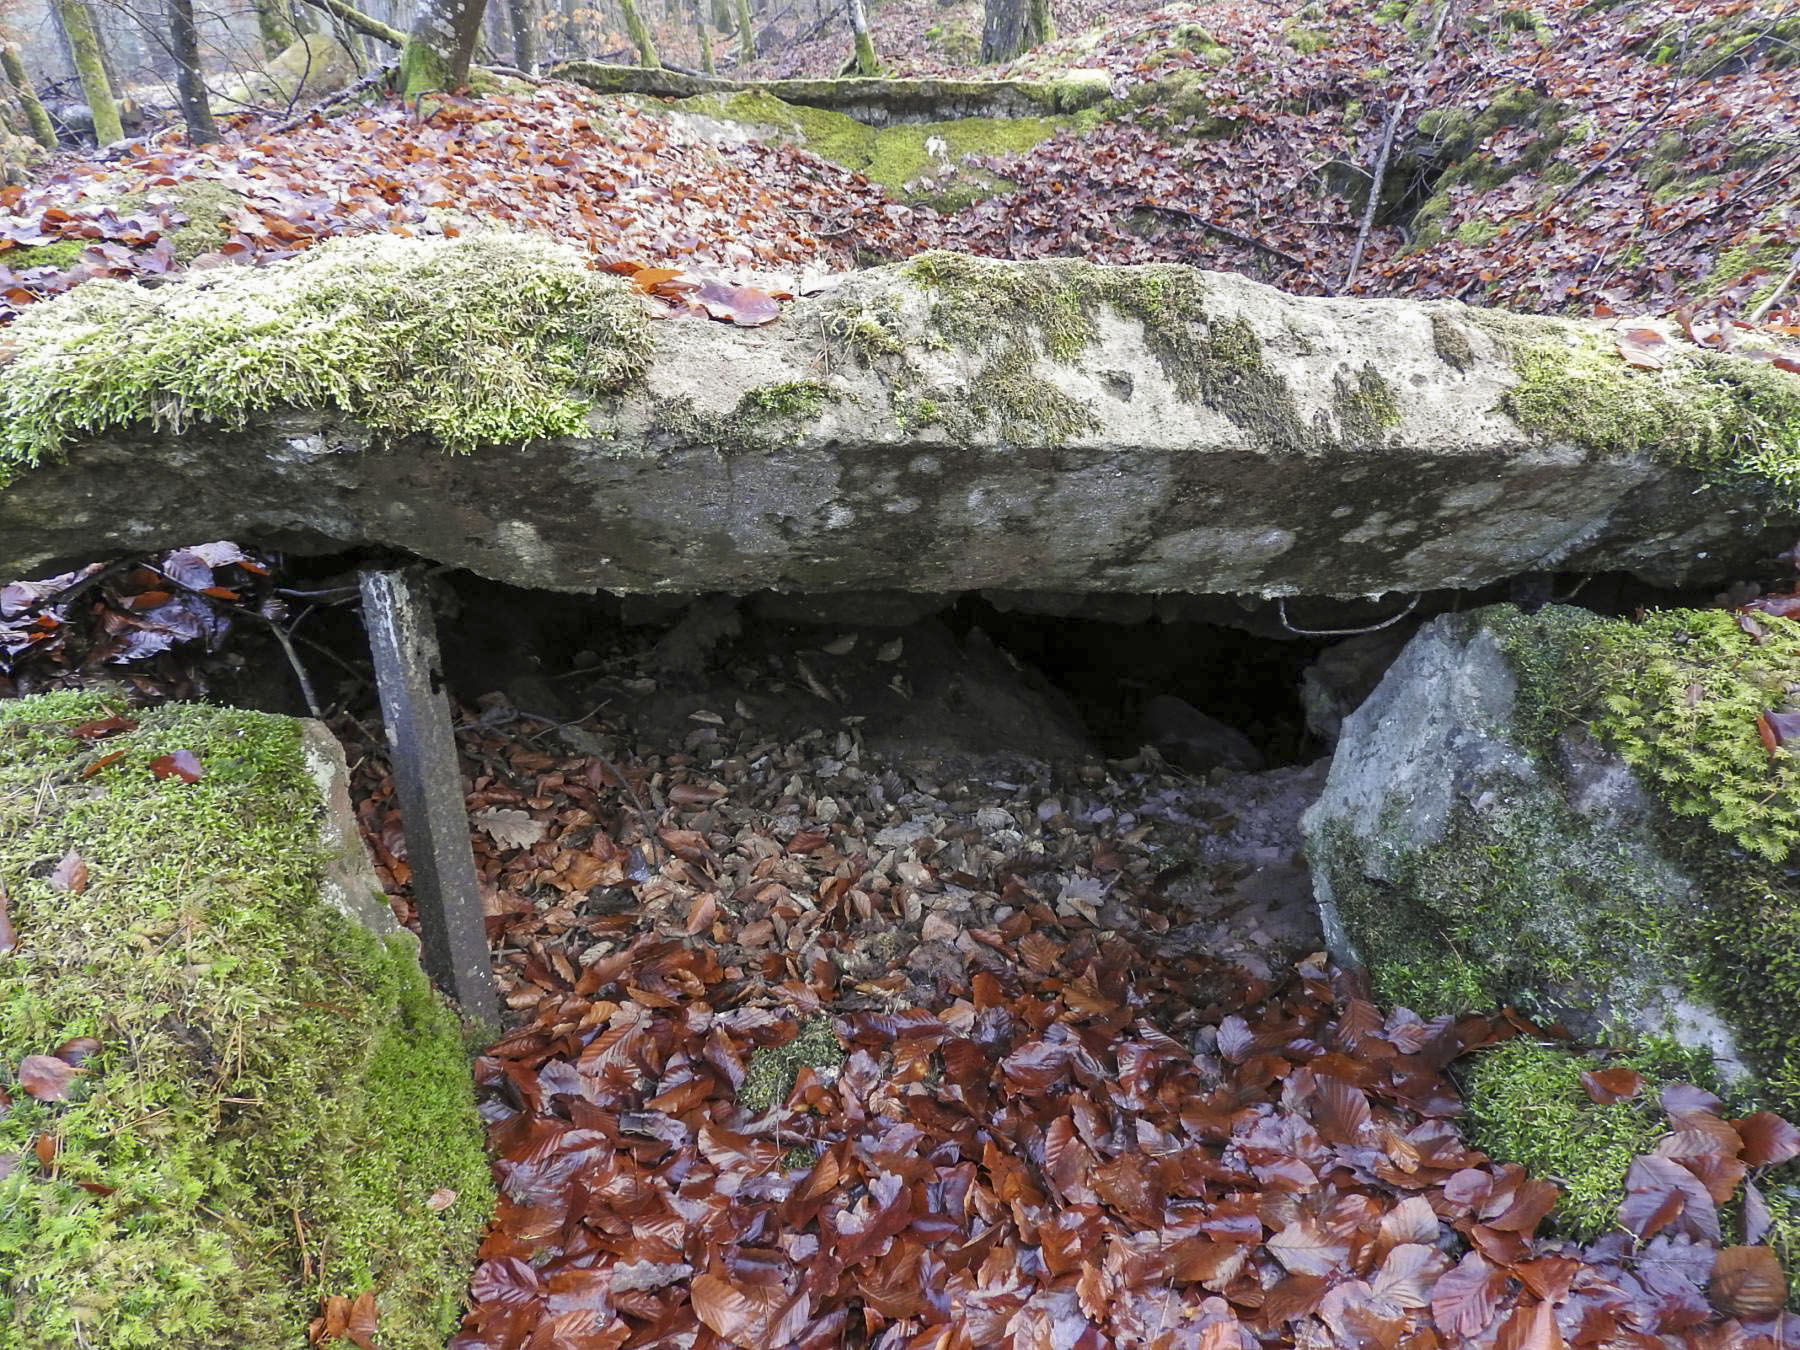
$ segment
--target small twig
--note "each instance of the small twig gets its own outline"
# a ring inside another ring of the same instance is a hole
[[[369,88],[384,80],[397,69],[397,63],[390,63],[371,71],[347,87],[326,97],[299,114],[269,129],[265,134],[278,135],[288,132],[305,123],[315,116],[320,116],[333,105],[355,98]]]
[[[1788,270],[1768,296],[1763,299],[1749,315],[1749,320],[1752,324],[1760,323],[1773,308],[1776,303],[1800,275],[1800,248],[1797,248]]]
[[[1455,0],[1443,0],[1421,58],[1409,79],[1408,86],[1390,107],[1384,122],[1383,133],[1353,251],[1342,283],[1336,288],[1335,293],[1341,295],[1348,291],[1354,280],[1364,255],[1384,186],[1388,166],[1398,125],[1422,71],[1430,63]]]
[[[1137,203],[1139,209],[1150,210],[1183,217],[1213,235],[1260,251],[1297,267],[1305,267],[1303,260],[1254,236],[1245,234],[1220,224],[1193,210],[1149,201]]]
[[[1287,614],[1285,597],[1278,597],[1277,602],[1279,619],[1285,629],[1294,635],[1309,637],[1333,637],[1362,635],[1383,630],[1396,624],[1411,614],[1420,603],[1421,595],[1416,593],[1403,610],[1384,620],[1368,626],[1342,629],[1305,629],[1296,627],[1290,622]]]

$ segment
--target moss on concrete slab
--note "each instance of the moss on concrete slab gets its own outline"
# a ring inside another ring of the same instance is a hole
[[[539,237],[484,232],[450,240],[370,236],[333,240],[292,260],[263,269],[217,270],[154,289],[99,279],[25,312],[8,332],[16,351],[0,389],[0,477],[52,454],[77,437],[149,425],[178,429],[195,421],[237,427],[257,411],[281,406],[338,408],[381,435],[427,434],[452,451],[580,433],[592,399],[636,380],[649,356],[648,318],[623,281],[591,271],[582,255]]]
[[[1762,484],[1784,509],[1800,509],[1800,378],[1765,363],[1716,353],[1675,354],[1663,370],[1632,368],[1598,335],[1585,333],[1563,340],[1513,341],[1505,318],[1484,312],[1476,316],[1510,346],[1518,382],[1503,398],[1502,407],[1526,431],[1543,442],[1572,444],[1602,456],[1641,454],[1714,476]]]
[[[1303,426],[1288,382],[1266,364],[1256,332],[1242,320],[1208,315],[1203,274],[1174,264],[1111,269],[1080,262],[998,263],[945,252],[928,252],[909,262],[904,274],[932,297],[931,326],[945,344],[994,354],[989,399],[1028,410],[1044,392],[1037,387],[1006,389],[1040,357],[1055,362],[1071,362],[1099,339],[1099,316],[1107,310],[1141,324],[1149,349],[1181,396],[1217,409],[1277,450],[1299,451],[1320,443],[1318,431]],[[1080,429],[1066,401],[1042,403],[1041,431],[1053,444]]]
[[[178,705],[135,713],[138,729],[95,745],[74,738],[72,728],[116,710],[97,694],[57,694],[0,704],[0,872],[19,946],[0,966],[0,1075],[10,1079],[21,1059],[86,1035],[100,1043],[65,1102],[37,1103],[9,1081],[13,1108],[0,1117],[0,1153],[14,1166],[0,1181],[0,1346],[20,1350],[186,1346],[284,1350],[301,1345],[320,1296],[375,1291],[385,1350],[436,1350],[452,1327],[493,1198],[460,1023],[424,982],[409,941],[380,942],[321,899],[317,790],[305,766],[297,723],[233,709]],[[180,749],[196,754],[206,773],[197,783],[155,777],[150,761]],[[86,888],[59,891],[49,877],[69,849],[86,861]],[[43,1165],[34,1140],[55,1139],[54,1165]],[[428,1204],[437,1192],[455,1193],[447,1207]]]

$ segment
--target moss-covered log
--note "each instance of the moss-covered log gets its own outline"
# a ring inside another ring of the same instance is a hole
[[[1105,103],[1110,97],[1110,80],[1105,71],[1073,71],[1061,79],[1048,81],[992,81],[915,78],[794,79],[746,82],[586,61],[569,61],[553,67],[548,73],[602,93],[682,98],[705,94],[730,96],[748,91],[762,91],[791,104],[830,109],[877,126],[895,122],[933,122],[970,117],[1025,117],[1071,114]]]
[[[380,895],[350,895],[358,871],[333,854],[346,847],[341,820],[326,831],[325,786],[343,763],[327,733],[286,719],[229,709],[171,706],[130,714],[138,725],[100,744],[73,733],[121,710],[95,694],[58,694],[0,704],[0,891],[6,895],[17,944],[0,962],[0,1075],[11,1098],[0,1135],[0,1345],[52,1350],[188,1345],[283,1350],[302,1345],[321,1296],[374,1291],[387,1350],[438,1350],[456,1321],[473,1256],[493,1200],[460,1024],[419,973],[413,939],[397,931]],[[58,1054],[79,1064],[60,1097],[36,1098],[15,1078],[25,1057]],[[158,774],[156,760],[183,751],[198,759],[200,778]],[[349,915],[367,910],[394,935],[385,938]]]
[[[1452,304],[1293,298],[1240,277],[1173,266],[1110,269],[1072,261],[1003,264],[938,253],[852,276],[755,330],[699,321],[648,323],[642,298],[574,252],[532,237],[482,233],[452,240],[342,239],[269,269],[215,269],[154,288],[96,280],[20,316],[0,394],[0,576],[38,575],[57,562],[208,537],[260,538],[306,549],[379,542],[525,585],[628,591],[893,588],[1364,595],[1486,583],[1534,570],[1627,570],[1666,583],[1727,579],[1788,547],[1800,527],[1785,466],[1800,460],[1800,379],[1750,360],[1677,350],[1658,372],[1598,365],[1603,328],[1555,319],[1494,320]],[[1539,408],[1614,399],[1619,421],[1540,419]],[[1621,435],[1648,407],[1672,409],[1667,438]]]

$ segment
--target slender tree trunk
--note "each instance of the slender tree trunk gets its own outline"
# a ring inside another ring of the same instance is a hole
[[[656,68],[661,66],[650,30],[641,15],[634,0],[618,0],[627,31],[639,55],[639,64],[644,67]]]
[[[54,150],[58,143],[53,124],[37,94],[24,66],[21,51],[15,43],[0,43],[0,66],[23,107],[32,138],[45,148]]]
[[[850,23],[853,35],[854,61],[857,72],[864,76],[876,76],[879,72],[879,65],[869,29],[863,0],[847,0]]]
[[[272,57],[279,55],[296,39],[297,34],[281,0],[254,0],[260,42],[265,56]]]
[[[712,41],[705,15],[696,13],[694,24],[698,37],[701,54],[702,72],[707,75],[716,75],[716,68]]]
[[[198,145],[216,143],[219,135],[213,120],[201,65],[198,37],[191,0],[168,0],[168,21],[172,50],[177,66],[177,94],[190,143]]]
[[[1051,39],[1054,35],[1048,0],[985,0],[981,55],[982,62],[993,63],[1008,61],[1025,51]]]
[[[748,63],[756,58],[756,44],[750,4],[750,0],[735,0],[740,63]]]
[[[401,53],[397,83],[403,97],[411,99],[429,92],[448,90],[466,84],[481,24],[485,0],[419,0],[412,30]]]
[[[511,18],[515,62],[519,68],[529,73],[535,73],[537,62],[537,6],[533,0],[507,0]]]
[[[124,134],[119,112],[102,58],[98,34],[85,0],[55,0],[57,12],[68,38],[71,53],[81,85],[91,111],[97,143],[103,147],[124,140]]]

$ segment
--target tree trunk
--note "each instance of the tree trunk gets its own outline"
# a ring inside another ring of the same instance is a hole
[[[847,0],[850,23],[853,35],[854,62],[857,71],[861,76],[872,77],[879,73],[879,65],[869,29],[863,0]]]
[[[750,0],[735,0],[735,6],[737,22],[740,63],[748,63],[756,58],[756,45],[751,13]]]
[[[98,33],[85,0],[55,0],[57,12],[69,40],[70,50],[83,91],[91,111],[97,144],[103,147],[123,141],[124,134],[119,111],[103,64]]]
[[[403,49],[409,40],[407,35],[380,20],[353,7],[344,0],[308,0],[309,4],[316,6],[349,27],[398,49]]]
[[[650,30],[641,15],[634,0],[618,0],[628,33],[639,54],[639,65],[654,68],[661,66]]]
[[[711,37],[704,15],[696,12],[694,23],[698,38],[701,54],[702,72],[707,75],[716,75],[716,68]]]
[[[57,146],[57,138],[53,124],[37,94],[24,66],[21,51],[15,43],[0,43],[0,66],[23,107],[32,137],[44,148],[54,150]]]
[[[1010,60],[1027,50],[1051,39],[1055,35],[1047,0],[984,0],[984,18],[981,52],[982,62],[996,63]]]
[[[412,30],[401,53],[397,83],[402,96],[412,100],[425,93],[453,89],[466,83],[479,32],[486,0],[419,0]]]
[[[216,143],[220,138],[213,120],[201,65],[198,37],[191,0],[168,0],[168,21],[171,49],[177,65],[177,94],[189,141],[196,145]]]
[[[518,67],[528,73],[535,73],[537,61],[537,6],[534,0],[507,0],[511,18],[515,62]]]
[[[259,36],[265,56],[272,57],[279,55],[295,40],[297,35],[282,0],[254,0]]]

